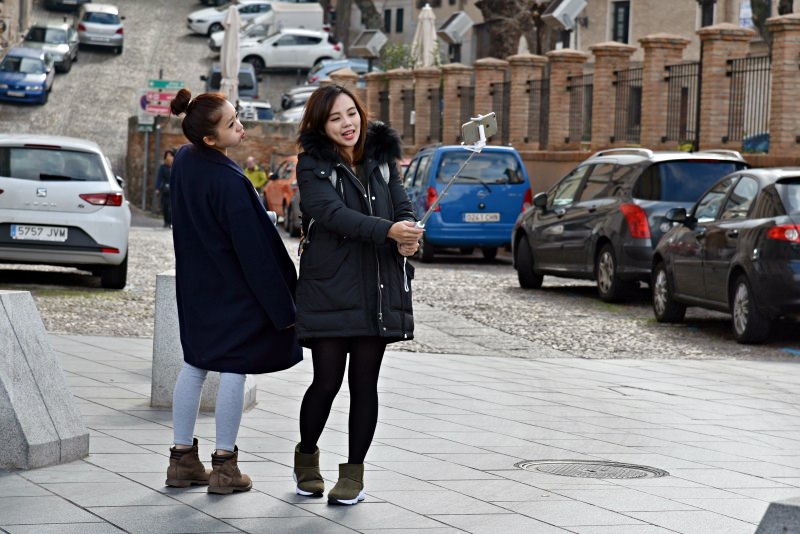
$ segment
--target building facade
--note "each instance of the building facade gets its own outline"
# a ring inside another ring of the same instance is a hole
[[[31,22],[32,4],[34,0],[0,0],[0,52],[8,47],[21,41],[27,28],[28,28]]]

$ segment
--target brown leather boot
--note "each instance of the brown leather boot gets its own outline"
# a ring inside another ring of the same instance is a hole
[[[198,440],[194,437],[192,447],[188,449],[177,449],[174,447],[170,447],[170,458],[165,485],[173,487],[184,488],[193,485],[205,485],[209,484],[210,471],[206,469],[199,458],[198,451]]]
[[[249,491],[252,487],[252,482],[249,476],[241,473],[238,467],[238,447],[235,446],[234,452],[224,455],[218,455],[212,452],[212,470],[209,482],[208,493],[223,494],[230,494],[234,492],[240,492]]]

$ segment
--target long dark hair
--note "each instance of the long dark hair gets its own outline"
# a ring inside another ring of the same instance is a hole
[[[299,136],[308,133],[316,133],[327,137],[325,127],[336,98],[343,94],[349,96],[353,101],[360,117],[360,131],[359,138],[353,150],[353,161],[349,161],[345,153],[334,143],[334,149],[350,165],[362,161],[364,156],[367,128],[367,121],[365,109],[357,96],[347,88],[339,85],[328,85],[314,91],[306,103],[304,112],[299,129]]]
[[[196,146],[203,148],[207,146],[202,139],[207,136],[214,137],[216,128],[220,120],[223,106],[228,100],[220,93],[203,93],[193,99],[189,90],[182,87],[170,103],[171,113],[176,116],[185,113],[182,123],[182,129],[184,134],[190,142]]]

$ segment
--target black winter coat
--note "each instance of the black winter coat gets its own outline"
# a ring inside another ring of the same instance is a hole
[[[171,175],[171,197],[176,268],[176,292],[181,341],[185,362],[205,370],[246,374],[266,373],[288,368],[302,360],[302,349],[296,340],[294,295],[296,284],[295,267],[275,227],[270,220],[252,185],[237,164],[218,151],[185,145],[176,154]]]
[[[304,134],[299,138],[304,151],[298,156],[297,172],[304,226],[308,226],[301,256],[297,295],[297,332],[302,344],[308,346],[311,338],[328,337],[381,336],[388,342],[412,339],[414,330],[411,290],[414,268],[398,251],[396,242],[386,237],[393,222],[416,219],[412,206],[406,194],[395,162],[402,156],[400,140],[396,132],[382,123],[372,123],[368,129],[363,170],[368,179],[368,189],[364,187],[335,152],[331,141],[322,134]],[[388,185],[380,170],[380,163],[387,163],[390,171]],[[329,181],[333,169],[337,174],[336,187]]]

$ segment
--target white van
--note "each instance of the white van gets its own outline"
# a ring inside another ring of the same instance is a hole
[[[243,27],[240,33],[240,41],[247,39],[261,39],[273,34],[285,28],[300,28],[314,30],[321,30],[326,29],[323,22],[324,12],[322,6],[318,3],[304,3],[276,2],[271,4],[271,10],[264,14],[257,17]],[[211,33],[208,43],[209,48],[215,53],[220,53],[225,31]]]

